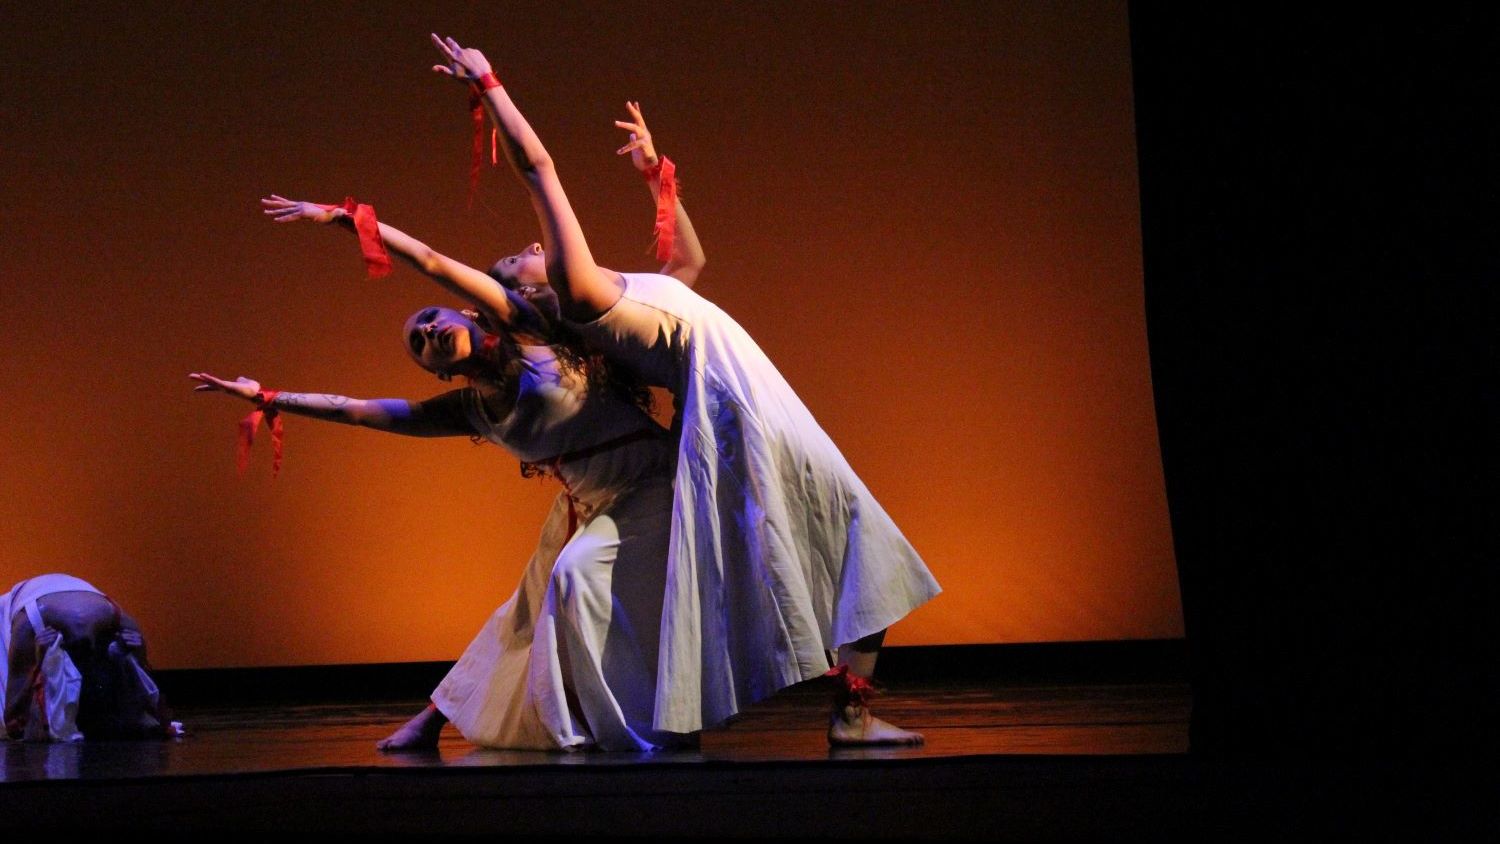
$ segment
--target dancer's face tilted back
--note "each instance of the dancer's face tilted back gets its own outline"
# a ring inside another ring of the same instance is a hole
[[[539,243],[533,243],[517,253],[500,259],[489,269],[488,274],[507,288],[517,293],[540,312],[549,322],[560,318],[559,306],[556,294],[548,282],[544,251]]]
[[[433,306],[419,310],[407,319],[403,327],[403,339],[408,352],[420,367],[437,374],[453,374],[462,369],[465,361],[481,348],[485,332],[470,318],[450,308]]]

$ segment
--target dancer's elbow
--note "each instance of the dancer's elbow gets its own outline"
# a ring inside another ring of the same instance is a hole
[[[523,176],[529,179],[535,179],[555,172],[555,165],[550,155],[545,152],[529,154],[524,161],[520,163],[519,168]]]
[[[423,246],[414,257],[417,265],[424,274],[435,277],[443,275],[444,270],[444,256],[429,247]]]
[[[689,288],[694,286],[706,262],[702,261],[680,265],[672,268],[666,274],[675,278]]]

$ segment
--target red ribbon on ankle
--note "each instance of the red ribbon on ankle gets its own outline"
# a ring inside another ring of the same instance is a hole
[[[867,706],[869,701],[876,693],[876,689],[867,678],[852,673],[847,664],[841,664],[828,670],[823,676],[832,677],[842,681],[842,688],[838,697],[838,706],[844,706],[853,705],[862,707]]]
[[[492,88],[501,87],[501,83],[495,73],[491,72],[470,83],[471,92],[469,104],[473,126],[473,136],[467,208],[472,209],[478,190],[483,161],[483,140],[484,119],[483,96],[486,91]],[[498,130],[492,126],[490,134],[490,162],[492,166],[498,164]]]
[[[271,404],[280,391],[272,390],[262,390],[254,396],[257,408],[240,421],[236,457],[238,471],[243,474],[248,465],[250,451],[256,431],[264,418],[271,433],[273,450],[273,459],[272,468],[273,478],[277,476],[282,462],[284,433],[283,422],[277,409]]]
[[[676,231],[676,206],[678,199],[678,186],[675,176],[675,164],[663,155],[656,164],[643,171],[648,183],[655,178],[659,178],[655,224],[653,232],[657,248],[656,254],[657,260],[666,261],[670,259]]]
[[[319,207],[329,210],[342,209],[350,216],[356,231],[369,278],[381,278],[392,272],[392,263],[380,237],[378,220],[372,205],[357,203],[353,196],[347,196],[341,204],[323,204]]]

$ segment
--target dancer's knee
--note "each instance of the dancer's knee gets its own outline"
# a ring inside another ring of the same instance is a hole
[[[605,516],[594,520],[574,537],[562,550],[553,566],[550,578],[552,587],[557,593],[560,600],[572,601],[586,583],[608,576],[609,568],[618,555],[619,541],[612,522]]]

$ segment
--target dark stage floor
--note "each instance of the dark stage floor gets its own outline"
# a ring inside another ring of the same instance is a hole
[[[6,745],[0,806],[28,826],[71,829],[131,827],[164,831],[209,830],[635,836],[1002,837],[1056,830],[1037,800],[1059,792],[1084,795],[1106,780],[1137,789],[1142,778],[1175,780],[1187,746],[1189,692],[1183,683],[906,683],[884,691],[877,712],[899,724],[924,731],[928,742],[922,747],[830,750],[824,738],[827,685],[814,680],[757,705],[726,727],[705,733],[699,750],[651,754],[516,752],[473,748],[449,730],[437,752],[382,755],[372,745],[424,702],[177,707],[191,734],[177,741]]]
[[[830,749],[824,739],[826,695],[825,687],[812,683],[790,689],[752,708],[729,726],[704,733],[700,749],[649,754],[585,752],[559,753],[491,750],[470,746],[449,727],[436,753],[380,754],[373,744],[422,707],[425,702],[178,708],[177,715],[188,725],[189,737],[165,743],[113,742],[44,745],[8,743],[0,782],[68,779],[119,779],[340,769],[665,764],[902,760],[999,754],[1098,755],[1186,753],[1189,695],[1185,684],[1145,684],[1012,686],[989,684],[915,686],[887,690],[875,711],[897,724],[922,731],[928,742],[917,748]]]
[[[849,839],[1158,840],[1179,836],[1258,840],[1356,831],[1466,837],[1481,828],[1467,808],[1480,805],[1484,781],[1457,771],[1337,762],[1255,765],[1206,764],[1186,754],[1190,697],[1186,684],[1158,678],[1148,682],[903,681],[884,692],[879,711],[894,722],[924,731],[928,743],[916,748],[829,750],[822,734],[826,687],[805,683],[753,708],[727,727],[705,733],[699,750],[652,754],[519,752],[476,749],[450,733],[435,753],[381,755],[372,746],[424,702],[178,706],[192,734],[172,742],[102,742],[67,745],[7,744],[0,774],[0,815],[7,830],[139,829],[165,833],[344,834],[374,835],[505,834],[536,836]]]

